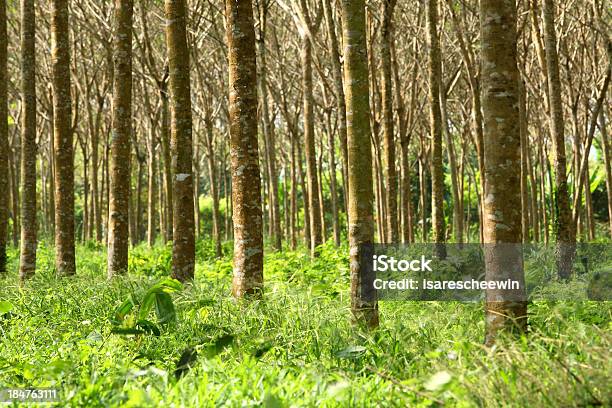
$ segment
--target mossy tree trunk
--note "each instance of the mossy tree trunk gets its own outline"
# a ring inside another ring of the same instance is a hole
[[[546,64],[548,75],[548,97],[550,108],[550,123],[551,135],[553,140],[554,156],[555,198],[557,216],[555,222],[557,274],[562,279],[568,279],[571,274],[573,259],[575,255],[575,247],[576,235],[573,225],[572,214],[569,201],[569,193],[567,179],[567,163],[565,145],[564,123],[559,65],[555,27],[554,6],[554,0],[543,0],[544,34]]]

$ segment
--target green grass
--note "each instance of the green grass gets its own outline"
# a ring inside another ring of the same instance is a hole
[[[61,392],[63,406],[189,406],[333,407],[338,406],[530,406],[591,406],[612,404],[610,352],[611,307],[609,303],[585,302],[543,302],[530,305],[530,335],[513,342],[504,338],[492,349],[483,348],[484,326],[482,305],[441,302],[381,302],[381,328],[369,334],[350,324],[347,248],[323,247],[321,258],[312,261],[303,250],[267,254],[265,264],[265,294],[262,300],[238,303],[229,296],[231,280],[231,246],[224,245],[224,259],[214,260],[212,243],[199,241],[196,281],[172,296],[177,310],[177,322],[161,326],[161,335],[125,336],[111,333],[113,311],[131,294],[139,300],[147,289],[170,273],[170,248],[160,246],[150,250],[142,246],[131,251],[129,277],[106,281],[104,248],[92,243],[78,246],[78,276],[58,280],[54,275],[52,247],[42,244],[39,250],[39,273],[24,287],[17,286],[16,253],[10,253],[12,273],[0,282],[0,300],[11,303],[13,309],[0,317],[0,387],[57,387]],[[198,358],[181,380],[174,377],[178,359],[188,346],[197,351]]]

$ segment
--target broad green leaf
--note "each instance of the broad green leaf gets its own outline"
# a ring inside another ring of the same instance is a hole
[[[155,294],[155,308],[158,320],[161,324],[165,323],[174,322],[176,319],[176,313],[172,299],[170,295],[164,292]]]
[[[119,306],[115,309],[114,316],[114,323],[118,324],[122,322],[127,314],[134,308],[135,304],[134,300],[132,295],[128,295],[130,296]]]
[[[10,302],[6,301],[0,301],[0,316],[9,312],[13,309],[13,305]]]
[[[172,278],[166,278],[153,286],[149,291],[158,293],[159,292],[171,293],[180,291],[183,287],[181,283],[177,280]]]
[[[139,310],[138,319],[141,320],[146,320],[152,309],[155,303],[156,293],[150,292],[148,292],[143,299],[142,303]]]

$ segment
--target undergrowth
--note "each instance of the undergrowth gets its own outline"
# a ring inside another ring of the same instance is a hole
[[[171,294],[177,318],[159,323],[159,332],[130,335],[113,332],[113,316],[126,298],[143,299],[149,289],[169,275],[171,258],[170,246],[138,247],[131,251],[129,275],[108,282],[106,278],[104,248],[91,242],[78,247],[78,273],[76,277],[56,279],[53,264],[53,247],[40,244],[38,274],[22,288],[17,284],[16,253],[10,253],[11,273],[0,281],[0,387],[57,387],[63,401],[56,406],[192,407],[235,406],[295,407],[374,406],[585,406],[610,405],[611,367],[609,363],[611,316],[610,302],[538,302],[529,305],[530,334],[519,339],[501,339],[494,348],[483,347],[484,325],[482,304],[446,302],[381,302],[381,328],[369,333],[351,324],[348,293],[349,283],[347,249],[324,245],[319,259],[311,260],[304,249],[265,255],[265,293],[263,299],[239,303],[231,298],[231,244],[224,245],[224,257],[216,260],[211,242],[198,242],[196,280]]]

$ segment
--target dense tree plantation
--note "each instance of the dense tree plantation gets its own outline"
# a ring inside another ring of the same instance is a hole
[[[36,395],[23,396],[23,389],[48,389],[44,397],[57,406],[462,406],[609,406],[612,402],[611,384],[612,160],[611,130],[612,6],[608,0],[47,0],[0,0],[0,402],[35,401]],[[518,297],[488,286],[478,301],[387,301],[379,295],[371,262],[377,243],[409,248],[431,243],[438,264],[458,275],[473,259],[453,252],[479,243],[486,281],[519,281]],[[535,290],[544,300],[527,297]]]

